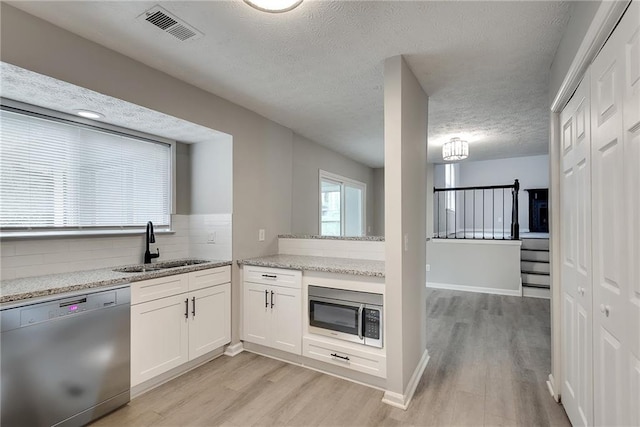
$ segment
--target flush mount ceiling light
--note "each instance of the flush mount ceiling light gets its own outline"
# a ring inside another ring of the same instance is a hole
[[[265,12],[274,13],[280,13],[289,11],[297,7],[303,0],[244,0],[247,4],[258,10]]]
[[[454,161],[466,159],[468,157],[469,151],[468,142],[456,137],[445,143],[442,148],[443,160],[448,161]]]
[[[100,119],[105,117],[103,114],[96,112],[88,110],[76,110],[75,113],[80,116],[85,118],[92,119]]]

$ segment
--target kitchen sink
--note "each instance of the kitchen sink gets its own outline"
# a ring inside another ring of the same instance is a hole
[[[173,261],[159,262],[153,265],[153,267],[166,268],[171,268],[187,266],[196,265],[205,263],[210,262],[206,260],[190,259],[185,260],[179,260]]]
[[[117,272],[132,273],[138,273],[147,272],[158,271],[163,269],[162,267],[150,266],[140,265],[136,265],[138,266],[133,266],[114,269],[112,270]]]
[[[113,271],[119,272],[130,273],[138,273],[158,271],[166,269],[189,266],[201,264],[210,262],[206,260],[190,259],[181,260],[161,262],[151,264],[142,264],[131,266],[114,269]]]

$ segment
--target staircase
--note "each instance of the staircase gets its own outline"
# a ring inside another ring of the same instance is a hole
[[[523,290],[523,296],[543,298],[550,298],[550,275],[549,252],[549,238],[521,238],[521,275]]]

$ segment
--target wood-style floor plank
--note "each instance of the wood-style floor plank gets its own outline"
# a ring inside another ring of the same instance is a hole
[[[404,411],[381,402],[383,392],[273,359],[245,352],[233,357],[222,356],[133,400],[129,405],[95,422],[94,426],[436,426],[570,426],[562,406],[555,403],[547,391],[545,382],[550,369],[550,303],[545,300],[439,290],[429,290],[426,304],[428,349],[431,357],[408,411]]]

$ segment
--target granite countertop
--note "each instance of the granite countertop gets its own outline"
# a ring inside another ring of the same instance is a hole
[[[384,241],[386,237],[382,236],[329,236],[319,235],[297,234],[282,234],[277,236],[280,238],[299,239],[314,239],[337,240],[362,241]]]
[[[223,261],[213,260],[198,264],[168,268],[161,270],[136,273],[112,271],[117,268],[128,268],[136,265],[118,266],[109,268],[74,272],[15,279],[0,282],[0,303],[7,303],[37,297],[101,287],[111,286],[161,277],[224,266],[231,265],[233,261]],[[187,261],[186,260],[169,260],[153,264],[161,264],[176,261]]]
[[[238,265],[260,266],[265,267],[324,272],[347,274],[353,275],[375,277],[385,277],[385,262],[381,261],[357,259],[324,257],[293,255],[287,255],[281,254],[276,255],[247,259],[238,261]]]

